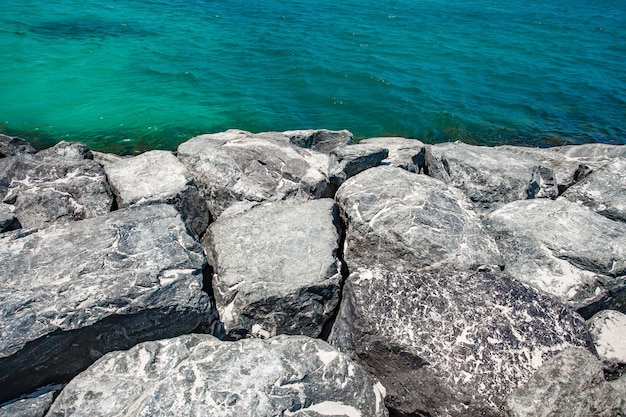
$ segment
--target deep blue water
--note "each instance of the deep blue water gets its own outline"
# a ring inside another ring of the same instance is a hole
[[[0,94],[0,133],[23,136],[42,148],[61,140],[79,140],[98,150],[130,153],[155,148],[171,149],[196,134],[234,128],[255,131],[313,128],[350,129],[356,137],[399,136],[419,138],[427,142],[458,140],[479,144],[511,143],[538,146],[585,142],[626,143],[626,2],[622,0],[379,0],[375,1],[297,0],[82,0],[14,1],[0,0]]]

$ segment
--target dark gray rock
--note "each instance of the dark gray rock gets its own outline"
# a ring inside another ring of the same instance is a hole
[[[336,131],[322,129],[320,130],[299,130],[282,132],[289,138],[290,142],[299,147],[309,149],[328,154],[332,151],[345,146],[353,144],[353,137],[352,133],[346,130]]]
[[[538,417],[557,416],[580,417],[616,417],[626,415],[626,377],[621,381],[605,382],[602,366],[596,357],[586,350],[579,348],[569,348],[560,353],[547,362],[524,384],[515,390],[506,401],[506,410],[509,417]]]
[[[6,158],[0,159],[0,198],[6,203],[14,206],[13,213],[23,227],[43,227],[54,222],[61,222],[86,219],[103,215],[109,212],[113,203],[113,198],[108,186],[103,168],[93,160],[68,158],[56,155],[50,156],[45,154],[22,154]]]
[[[230,130],[222,133],[198,136],[178,146],[178,156],[193,176],[196,184],[206,199],[213,217],[217,219],[228,206],[242,201],[257,202],[281,200],[289,198],[316,198],[327,194],[328,183],[326,173],[328,166],[328,155],[294,146],[285,134],[276,132],[257,134],[236,130]]]
[[[604,361],[610,364],[621,365],[626,365],[626,314],[613,310],[604,310],[594,315],[587,323],[587,324],[599,357]]]
[[[455,416],[500,416],[503,402],[507,395],[552,356],[571,345],[594,349],[582,317],[572,313],[557,301],[506,276],[486,272],[398,273],[375,269],[359,269],[351,273],[344,287],[341,308],[328,341],[348,353],[387,388],[387,406],[401,415]]]
[[[603,309],[626,310],[626,224],[619,222],[614,222],[586,208],[560,198],[556,200],[530,200],[513,202],[493,212],[486,220],[486,225],[496,240],[505,260],[505,272],[534,287],[554,295],[587,318]]]
[[[325,323],[333,316],[339,302],[341,281],[340,264],[338,257],[339,236],[335,224],[335,204],[330,198],[310,201],[289,201],[265,203],[237,216],[222,217],[211,225],[204,241],[206,250],[215,269],[213,285],[217,306],[226,331],[232,337],[238,337],[248,334],[258,337],[269,337],[279,334],[301,334],[314,337],[319,336]]]
[[[71,142],[61,141],[54,146],[46,149],[39,152],[39,156],[48,157],[53,157],[57,156],[67,160],[81,160],[86,159],[93,160],[94,156],[92,152],[85,144],[78,142]]]
[[[581,179],[592,170],[599,168],[615,157],[624,157],[626,153],[626,146],[604,145],[581,145],[545,149],[505,146],[490,147],[469,145],[459,142],[438,144],[428,147],[426,154],[426,163],[428,174],[464,191],[474,203],[477,209],[490,211],[512,201],[536,197],[545,197],[554,198],[556,189],[560,193]]]
[[[330,152],[329,157],[329,179],[332,185],[338,188],[346,180],[367,169],[378,166],[388,155],[388,150],[379,146],[371,145],[359,145],[355,146],[346,146]]]
[[[363,369],[323,341],[299,336],[280,336],[267,340],[247,339],[236,342],[222,342],[208,335],[186,335],[173,339],[142,343],[125,352],[115,352],[108,354],[68,384],[54,403],[47,416],[52,417],[87,415],[94,417],[133,416],[215,416],[230,417],[253,416],[259,417],[290,416],[312,417],[316,416],[383,417],[388,415],[384,405],[384,389],[366,374]]]
[[[203,271],[206,261],[200,244],[189,235],[177,211],[169,205],[154,205],[116,211],[106,216],[49,227],[38,231],[24,230],[0,235],[0,386],[0,401],[5,401],[49,383],[62,382],[74,376],[108,351],[128,348],[141,341],[174,336],[191,331],[203,320],[216,313],[207,295],[202,291]]]
[[[13,137],[0,134],[0,158],[11,156],[24,153],[35,153],[36,151],[28,142],[22,139],[17,137]]]
[[[51,406],[56,396],[64,386],[61,385],[45,387],[35,392],[17,400],[4,404],[0,404],[0,417],[43,417]]]
[[[494,240],[487,235],[477,215],[468,209],[470,205],[465,196],[458,190],[430,177],[409,172],[403,169],[390,167],[378,167],[366,171],[346,181],[337,191],[336,198],[346,225],[345,259],[350,269],[359,265],[383,265],[393,270],[421,268],[426,270],[490,268],[504,264]]]
[[[11,210],[11,206],[0,202],[0,233],[5,231],[10,230],[15,221],[15,217]]]
[[[140,205],[165,203],[174,205],[180,212],[185,222],[198,236],[202,236],[205,232],[210,220],[210,215],[206,202],[199,192],[191,176],[185,167],[171,152],[155,150],[130,158],[125,158],[105,166],[105,170],[119,208]]]
[[[360,141],[359,145],[364,144],[378,146],[386,148],[389,152],[388,157],[382,162],[384,164],[405,169],[411,172],[419,173],[423,173],[425,169],[425,157],[426,145],[420,141],[415,139],[410,139],[399,137],[380,137],[376,138],[371,138]]]
[[[563,197],[569,200],[588,207],[600,214],[614,220],[626,222],[626,158],[619,158],[608,163],[604,166],[595,170],[589,175],[581,181],[572,186],[564,192]]]

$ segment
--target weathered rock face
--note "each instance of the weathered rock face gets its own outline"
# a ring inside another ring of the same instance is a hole
[[[11,229],[11,227],[15,222],[15,217],[11,210],[11,206],[0,202],[0,233]]]
[[[507,146],[489,147],[468,145],[460,142],[438,144],[428,147],[426,154],[426,163],[428,174],[462,190],[469,196],[477,209],[490,211],[507,203],[528,198],[544,197],[553,198],[581,179],[593,169],[599,168],[615,157],[623,157],[626,153],[626,147],[606,145],[587,145],[542,149]]]
[[[0,403],[49,383],[65,381],[83,370],[107,351],[126,349],[141,341],[174,336],[191,331],[203,320],[215,312],[208,296],[201,290],[203,283],[202,271],[206,263],[200,244],[189,235],[177,211],[170,205],[155,205],[116,211],[106,216],[49,227],[38,231],[18,231],[0,235],[0,380]]]
[[[86,159],[93,160],[94,156],[92,152],[85,144],[78,142],[71,142],[61,141],[54,146],[43,150],[38,153],[38,156],[43,157],[60,157],[66,160],[76,160],[78,161]]]
[[[590,208],[596,212],[611,219],[626,222],[626,175],[626,157],[614,160],[602,167],[594,171],[581,181],[569,188],[562,196],[571,201],[581,204]]]
[[[335,205],[332,199],[306,201],[265,203],[238,216],[223,217],[211,225],[204,241],[206,250],[216,273],[212,280],[217,306],[226,331],[232,338],[248,334],[261,337],[268,337],[280,334],[301,334],[315,337],[319,336],[325,323],[333,314],[339,302],[341,279],[339,255],[339,237],[335,224]]]
[[[414,139],[410,139],[398,137],[380,137],[378,138],[371,138],[360,141],[359,145],[363,144],[379,146],[387,149],[389,153],[387,158],[382,162],[384,164],[401,168],[414,173],[423,173],[425,166],[425,155],[426,145],[420,141]]]
[[[360,367],[322,341],[299,336],[281,336],[267,340],[247,339],[232,343],[224,342],[207,335],[186,335],[174,339],[143,343],[125,352],[114,352],[105,356],[67,385],[53,405],[47,416],[56,417],[71,415],[98,417],[127,415],[210,416],[237,417],[251,415],[260,417],[337,415],[382,417],[388,415],[383,403],[384,391]]]
[[[326,171],[328,166],[328,159],[327,155],[293,146],[286,135],[281,133],[269,133],[257,134],[236,130],[231,130],[221,133],[198,136],[178,146],[178,156],[187,167],[195,180],[196,184],[207,200],[212,215],[215,219],[228,207],[236,202],[243,201],[257,202],[281,200],[293,197],[313,198],[323,196],[327,191]]]
[[[389,167],[378,167],[366,171],[346,181],[337,191],[336,198],[347,227],[345,249],[345,259],[350,269],[358,265],[383,265],[394,270],[421,268],[425,270],[460,269],[475,269],[503,264],[495,242],[487,234],[477,216],[467,209],[469,203],[461,192],[437,180],[424,175],[414,174],[402,169]]]
[[[290,142],[299,147],[309,149],[328,154],[332,151],[353,143],[353,134],[347,130],[333,131],[321,129],[319,130],[299,130],[282,132],[283,134],[289,138]]]
[[[600,359],[609,363],[622,365],[626,364],[626,314],[612,310],[604,310],[594,315],[587,323],[595,346]]]
[[[513,202],[493,212],[486,220],[488,229],[496,239],[506,264],[505,272],[530,285],[554,295],[587,318],[602,309],[626,310],[626,227],[624,223],[612,221],[576,204],[560,198],[554,201],[542,199]]]
[[[498,416],[505,397],[553,355],[571,345],[594,349],[584,321],[555,300],[508,277],[484,272],[451,272],[438,274],[390,272],[378,269],[359,269],[351,273],[344,287],[342,304],[329,341],[343,351],[348,352],[387,388],[387,406],[405,415],[451,416]]]
[[[57,386],[50,389],[45,389],[11,403],[0,406],[0,417],[43,417],[53,403],[55,396],[63,386]]]
[[[510,417],[535,417],[560,416],[583,417],[614,417],[624,415],[626,411],[626,384],[621,381],[605,382],[601,364],[594,355],[581,348],[568,348],[544,364],[528,381],[513,392],[506,402],[506,410]]]
[[[155,150],[134,157],[123,159],[105,166],[105,171],[120,208],[135,205],[166,203],[174,205],[182,215],[183,219],[198,236],[202,236],[206,230],[210,220],[210,215],[206,202],[199,192],[185,166],[171,153],[171,152]]]
[[[112,206],[113,199],[107,183],[105,173],[101,166],[92,160],[78,158],[76,153],[79,147],[60,144],[41,154],[21,154],[6,158],[0,159],[0,195],[5,203],[14,205],[13,213],[24,228],[43,227],[53,222],[84,219],[103,215],[109,212]]]
[[[337,188],[348,179],[367,169],[378,166],[388,155],[388,150],[384,148],[372,145],[359,145],[355,146],[346,146],[330,152],[329,157],[329,179],[331,184]]]
[[[36,151],[29,143],[24,140],[20,138],[7,136],[0,133],[0,158],[11,156],[24,153],[35,153]]]

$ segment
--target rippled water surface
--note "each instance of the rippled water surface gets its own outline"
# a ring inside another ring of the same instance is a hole
[[[195,134],[235,128],[256,131],[310,128],[349,129],[358,137],[397,135],[419,138],[431,142],[460,139],[471,143],[544,145],[587,142],[626,143],[626,3],[622,0],[419,0],[362,1],[310,0],[98,0],[23,0],[19,2],[0,1],[0,50],[2,54],[0,132],[26,137],[42,148],[60,140],[81,140],[96,149],[128,153],[154,148],[172,148]]]

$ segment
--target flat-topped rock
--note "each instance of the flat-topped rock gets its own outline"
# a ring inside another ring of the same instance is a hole
[[[215,312],[208,296],[202,290],[205,261],[201,245],[188,234],[179,214],[172,206],[153,205],[116,211],[106,216],[49,227],[38,231],[24,230],[0,235],[0,378],[0,403],[50,383],[62,382],[72,377],[108,351],[128,348],[142,341],[173,336],[189,332]]]
[[[56,395],[60,392],[62,386],[58,385],[59,386],[46,387],[18,400],[0,406],[0,417],[44,417],[52,404]]]
[[[469,210],[470,203],[460,191],[438,180],[394,167],[379,167],[370,169],[346,181],[337,192],[336,197],[341,214],[346,224],[345,260],[350,268],[362,265],[384,265],[390,269],[419,268],[426,270],[495,268],[503,264],[495,242],[485,231],[477,215]]]
[[[594,342],[598,355],[602,360],[612,364],[626,365],[626,314],[613,310],[603,310],[596,314],[587,321],[588,328]]]
[[[382,162],[384,164],[405,169],[411,172],[420,173],[424,172],[425,166],[425,155],[426,145],[422,142],[416,139],[410,139],[399,137],[378,137],[365,139],[359,142],[359,145],[371,145],[383,147],[388,150],[388,157]]]
[[[332,151],[345,146],[353,144],[353,134],[347,130],[334,131],[323,129],[319,129],[317,130],[295,130],[282,132],[285,136],[289,138],[290,142],[299,147],[309,149],[328,154]]]
[[[183,164],[171,153],[171,152],[155,150],[134,157],[122,159],[116,162],[105,165],[105,170],[119,208],[139,205],[165,203],[174,205],[180,212],[184,220],[198,236],[202,236],[206,230],[210,220],[210,214],[205,200],[199,193],[190,174]]]
[[[388,150],[382,147],[371,145],[359,145],[355,146],[346,146],[332,151],[329,155],[329,179],[331,184],[337,188],[348,179],[367,169],[378,166],[388,155]]]
[[[320,335],[324,325],[333,315],[339,302],[341,279],[341,266],[338,258],[339,236],[336,226],[336,210],[333,199],[321,199],[309,201],[288,201],[265,203],[239,215],[222,217],[212,224],[203,242],[215,271],[213,286],[217,306],[226,331],[232,337],[240,337],[248,334],[260,337],[268,337],[280,334],[300,334],[316,337]]]
[[[560,198],[554,201],[543,199],[519,201],[508,204],[493,212],[486,220],[490,232],[495,237],[506,264],[505,272],[530,285],[554,295],[587,318],[602,309],[622,310],[626,308],[626,284],[624,280],[626,273],[626,224],[610,220],[586,208]]]
[[[92,417],[135,416],[210,416],[233,417],[315,416],[384,417],[388,415],[383,400],[385,391],[357,365],[323,341],[299,336],[281,336],[266,340],[247,339],[236,342],[222,342],[212,336],[195,334],[140,344],[127,351],[109,353],[69,383],[51,407],[47,417],[88,415]]]
[[[344,287],[342,305],[329,339],[330,343],[349,354],[387,388],[387,406],[401,415],[458,416],[502,416],[501,407],[506,397],[520,384],[526,381],[545,361],[567,347],[578,346],[594,349],[582,318],[555,300],[509,277],[485,272],[399,273],[376,269],[359,269],[352,272]]]
[[[276,132],[256,134],[238,130],[229,130],[222,133],[202,135],[191,139],[178,147],[178,156],[189,170],[200,190],[207,200],[212,215],[215,219],[228,207],[237,202],[246,201],[255,202],[272,201],[298,197],[308,199],[323,196],[327,191],[328,183],[326,173],[328,166],[328,158],[325,154],[293,145],[286,134]]]
[[[538,417],[557,416],[580,417],[612,417],[624,415],[626,411],[626,375],[621,380],[606,382],[604,376],[602,366],[598,359],[587,350],[579,348],[568,348],[548,361],[532,375],[530,379],[518,388],[507,398],[506,405],[507,415],[511,417]]]

